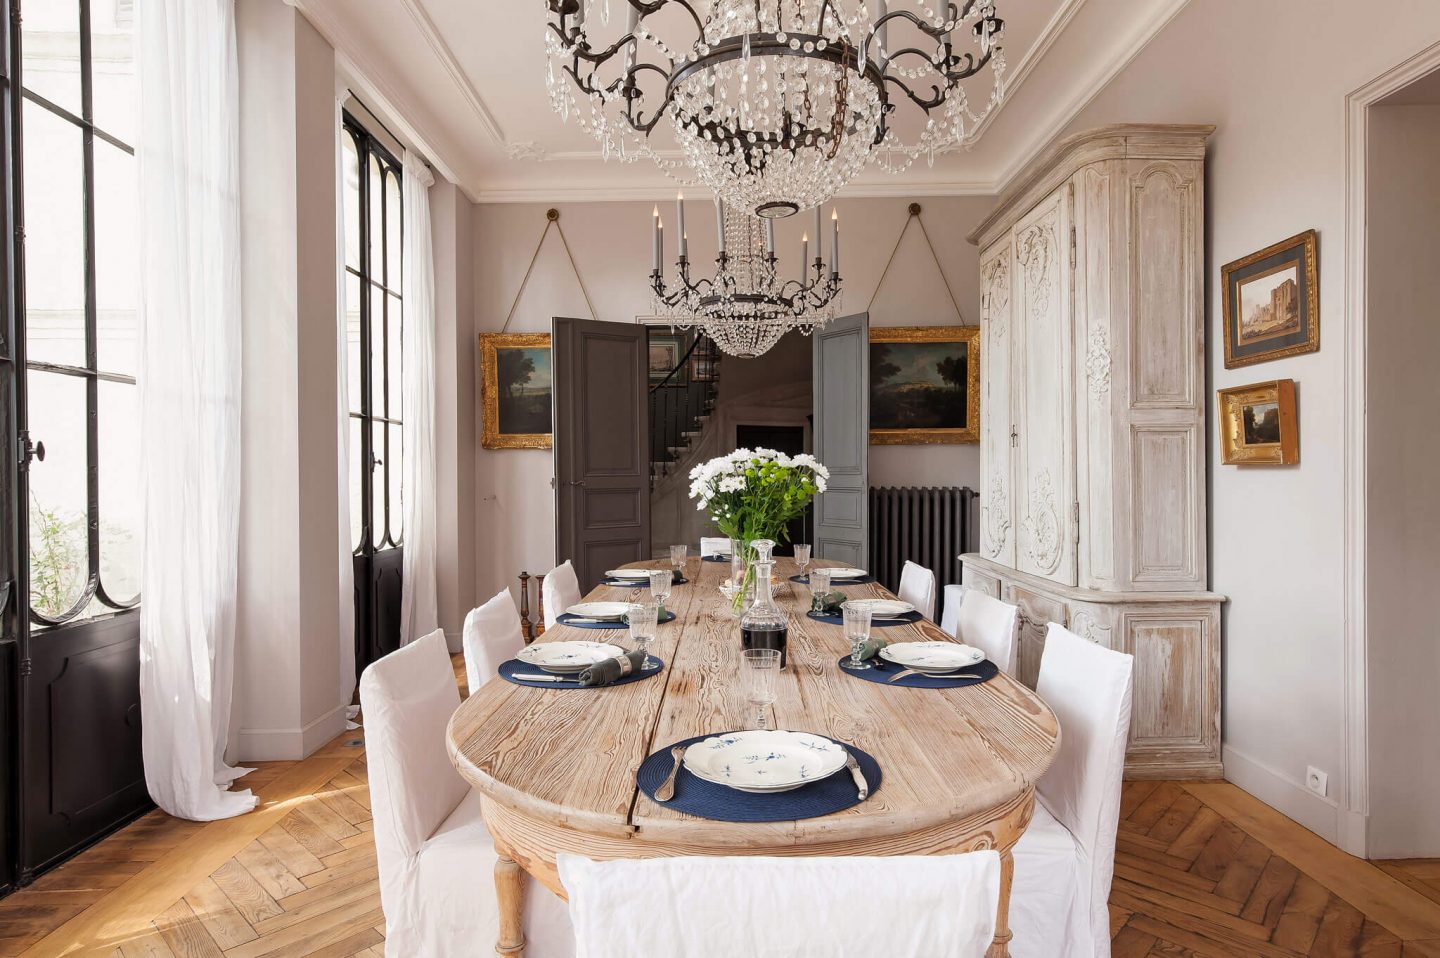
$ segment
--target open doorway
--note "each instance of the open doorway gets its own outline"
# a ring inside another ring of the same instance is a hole
[[[651,482],[650,497],[652,554],[662,556],[671,544],[687,543],[694,549],[702,536],[720,535],[706,516],[698,512],[689,496],[690,471],[698,464],[741,447],[765,446],[789,453],[813,452],[812,415],[813,358],[811,338],[791,332],[760,357],[722,356],[707,337],[665,326],[649,328]],[[791,541],[808,541],[811,518],[808,514],[790,530]],[[788,543],[776,552],[788,555]]]

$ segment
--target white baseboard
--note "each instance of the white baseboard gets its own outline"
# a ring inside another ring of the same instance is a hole
[[[235,757],[230,761],[241,764],[257,761],[300,760],[310,755],[344,731],[346,722],[345,705],[338,705],[301,728],[263,728],[253,729],[241,728],[232,747]]]
[[[1226,745],[1223,749],[1224,774],[1227,780],[1279,811],[1332,844],[1339,845],[1339,823],[1340,811],[1336,802],[1312,793],[1301,784]]]

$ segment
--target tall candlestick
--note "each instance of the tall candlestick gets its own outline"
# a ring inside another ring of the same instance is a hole
[[[774,222],[773,218],[765,220],[766,230],[766,250],[768,255],[773,258],[775,254],[775,245]]]
[[[822,216],[821,206],[817,205],[813,211],[813,231],[816,237],[816,259],[820,260],[822,256],[823,245],[821,228]]]
[[[716,215],[717,244],[719,253],[724,254],[726,250],[724,214],[724,204],[718,196],[715,201]]]
[[[638,40],[633,38],[627,44],[624,59],[624,70],[627,77],[634,66]],[[639,20],[639,11],[633,6],[629,6],[627,18],[627,35],[633,36],[638,26]]]
[[[653,271],[657,273],[661,270],[662,255],[661,222],[657,204],[654,209],[653,216]]]
[[[801,282],[803,283],[807,274],[809,258],[808,255],[808,234],[802,234],[802,254],[801,261],[802,265],[801,278]]]
[[[838,214],[837,210],[832,209],[832,249],[830,269],[831,275],[833,277],[838,275],[840,258],[839,253],[839,237]]]
[[[683,192],[677,193],[676,208],[677,227],[680,237],[680,255],[683,257],[688,254],[688,240],[685,221]]]
[[[888,14],[888,0],[875,0],[875,22],[880,25],[874,30],[878,44],[877,54],[874,59],[878,61],[888,45],[887,41],[888,33],[888,24],[880,24],[881,20]]]

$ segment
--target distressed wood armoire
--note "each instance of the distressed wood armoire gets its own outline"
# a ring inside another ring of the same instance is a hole
[[[1020,606],[1019,679],[1035,686],[1048,622],[1059,622],[1085,638],[1135,655],[1134,689],[1126,774],[1130,777],[1220,777],[1220,596],[1207,590],[1206,527],[1206,390],[1204,374],[1204,156],[1210,126],[1123,125],[1102,128],[1066,138],[1024,169],[969,240],[981,248],[982,297],[981,506],[980,553],[963,555],[963,583]]]

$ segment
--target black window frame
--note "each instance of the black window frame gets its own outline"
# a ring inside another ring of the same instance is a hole
[[[358,269],[344,262],[346,276],[358,279],[360,287],[360,402],[353,402],[354,383],[348,385],[353,394],[348,419],[360,422],[361,526],[354,555],[367,555],[404,546],[403,515],[392,515],[391,503],[404,501],[403,471],[391,453],[392,426],[403,429],[403,409],[393,416],[389,407],[392,377],[402,376],[403,354],[392,363],[389,353],[391,342],[403,342],[403,290],[404,200],[403,165],[399,159],[348,110],[343,111],[343,133],[351,137],[357,159],[359,197],[358,212]],[[389,227],[392,215],[398,222],[400,276],[390,277]],[[372,203],[380,202],[381,231],[379,263],[371,262]],[[386,379],[378,391],[384,408],[376,411],[372,353],[378,347],[383,355],[379,365]],[[380,197],[371,196],[370,159],[378,161],[382,174]],[[374,500],[378,487],[383,499],[384,529],[376,530]],[[379,325],[379,344],[375,343],[373,309],[376,289],[383,307]],[[392,303],[400,304],[399,329],[393,338],[390,333]],[[389,177],[395,178],[397,208],[391,210],[386,185]],[[381,449],[374,448],[375,424],[383,424]]]

